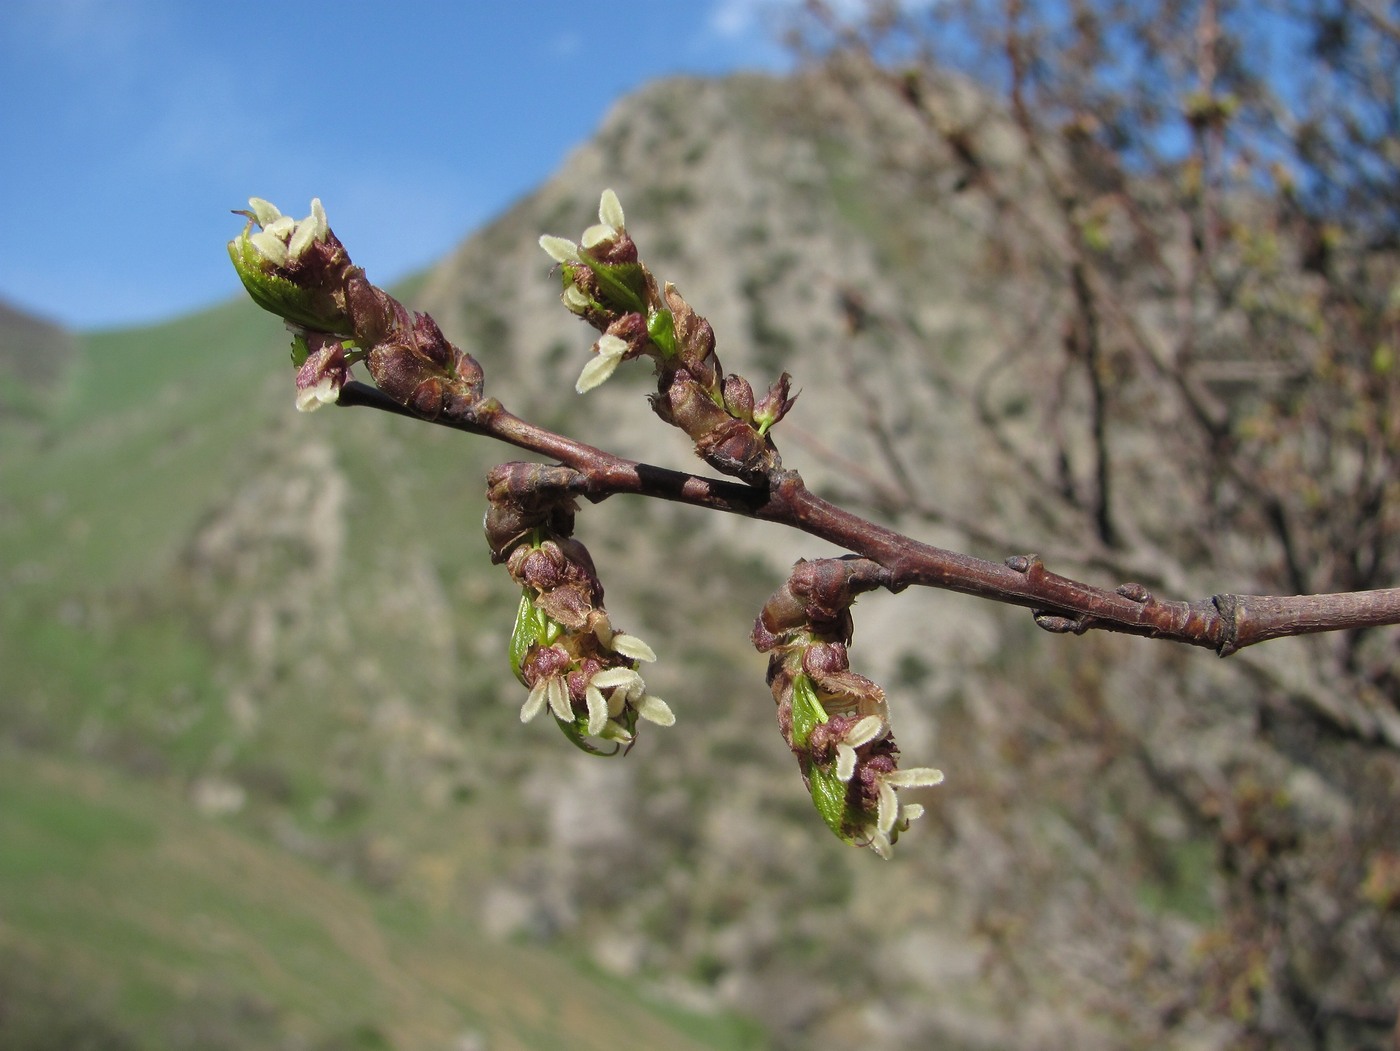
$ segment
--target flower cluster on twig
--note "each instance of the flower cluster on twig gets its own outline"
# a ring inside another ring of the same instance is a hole
[[[898,769],[899,750],[894,740],[884,691],[873,681],[849,670],[848,649],[854,631],[850,608],[858,594],[888,585],[888,573],[870,560],[849,557],[798,563],[787,582],[766,602],[751,636],[757,649],[770,653],[768,680],[777,706],[779,727],[796,758],[815,805],[833,832],[844,840],[868,846],[885,858],[896,840],[924,810],[920,804],[900,805],[896,789],[939,785],[943,772],[929,768]]]
[[[251,200],[244,232],[229,244],[230,256],[253,300],[282,318],[292,334],[298,409],[309,411],[343,399],[354,367],[362,364],[395,410],[484,433],[539,452],[566,447],[599,469],[517,462],[500,465],[488,475],[485,530],[493,561],[504,566],[522,591],[507,655],[511,669],[528,691],[519,714],[527,723],[547,711],[567,737],[585,751],[606,756],[630,750],[642,720],[669,727],[676,720],[668,704],[650,693],[638,667],[656,656],[639,637],[617,630],[603,603],[603,588],[588,549],[573,535],[578,496],[609,496],[608,471],[630,475],[625,463],[526,424],[483,395],[483,371],[473,358],[449,342],[429,316],[412,313],[356,267],[330,229],[319,200],[300,222],[257,198]],[[580,394],[600,386],[626,360],[650,358],[658,381],[650,404],[660,419],[684,432],[703,461],[743,483],[723,499],[725,507],[763,505],[802,488],[795,474],[784,470],[771,433],[795,401],[786,372],[759,399],[745,378],[725,372],[715,352],[715,332],[671,284],[659,284],[640,259],[615,193],[602,195],[597,219],[576,242],[547,234],[539,243],[560,268],[563,306],[600,333],[575,385]],[[891,586],[877,562],[855,559],[799,564],[791,579],[765,606],[753,639],[770,656],[770,679],[783,735],[793,750],[818,811],[837,836],[886,855],[921,807],[900,804],[895,789],[936,784],[943,775],[925,768],[901,771],[882,690],[849,670],[850,604],[860,591]],[[711,500],[720,501],[719,488],[702,485]]]
[[[567,737],[582,749],[599,754],[588,738],[615,743],[610,755],[634,742],[639,717],[665,727],[674,724],[674,716],[666,702],[648,693],[636,664],[656,660],[654,652],[640,638],[616,630],[603,604],[603,590],[587,548],[572,536],[576,506],[573,495],[580,474],[567,467],[515,462],[496,466],[487,477],[489,505],[484,526],[494,562],[503,563],[523,591],[508,651],[512,671],[530,691],[519,715],[527,723],[548,708]]]

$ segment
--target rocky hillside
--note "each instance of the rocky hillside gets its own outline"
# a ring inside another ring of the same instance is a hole
[[[0,415],[35,413],[53,391],[73,357],[74,343],[72,335],[59,326],[0,301]]]
[[[813,809],[777,731],[749,625],[794,560],[832,552],[768,525],[616,498],[579,515],[618,623],[652,643],[661,660],[648,681],[678,714],[676,728],[646,733],[625,760],[584,757],[542,721],[522,727],[505,651],[516,597],[480,538],[482,472],[510,449],[358,409],[295,417],[280,328],[242,305],[148,333],[112,334],[87,342],[73,391],[41,437],[0,444],[0,655],[7,745],[84,761],[155,783],[191,809],[359,889],[400,926],[466,928],[460,952],[482,960],[507,943],[561,950],[586,974],[711,1023],[716,1046],[745,1046],[756,1018],[775,1048],[1232,1047],[1240,1011],[1269,1010],[1281,1035],[1376,1047],[1386,1024],[1372,1005],[1396,1001],[1396,901],[1384,866],[1400,837],[1390,803],[1400,779],[1393,749],[1327,729],[1275,685],[1309,661],[1309,642],[1271,643],[1269,675],[1198,652],[1119,637],[1047,637],[1023,613],[940,592],[868,597],[857,606],[852,668],[885,684],[906,762],[947,772],[891,863],[835,842]],[[777,436],[786,461],[813,484],[933,541],[994,558],[1032,549],[1058,561],[1009,450],[981,424],[986,403],[1016,421],[1015,384],[980,404],[965,397],[998,356],[1003,296],[1035,294],[989,280],[989,212],[960,190],[957,168],[926,152],[910,115],[883,93],[842,90],[826,78],[662,82],[621,103],[561,172],[416,283],[408,295],[484,365],[488,391],[518,413],[624,455],[694,471],[700,463],[649,411],[641,365],[581,399],[572,389],[591,335],[562,309],[538,234],[578,235],[611,185],[646,260],[715,325],[724,364],[761,386],[786,369],[803,393]],[[504,1046],[536,1046],[509,1023],[462,1005],[462,1029]],[[441,1046],[410,1026],[374,1022],[375,1037],[397,1048]],[[249,993],[292,1031],[313,1031],[307,1010]],[[1014,171],[1016,152],[991,119],[983,130],[988,157]],[[1151,439],[1124,429],[1123,447],[1151,479]],[[950,83],[943,103],[954,111],[977,101]],[[69,933],[64,960],[98,968]],[[1202,594],[1249,581],[1183,580]],[[1282,959],[1290,985],[1261,980]],[[219,974],[197,955],[191,973]]]

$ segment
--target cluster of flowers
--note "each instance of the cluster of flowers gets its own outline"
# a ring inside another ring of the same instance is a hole
[[[637,668],[656,656],[641,638],[616,630],[603,604],[603,590],[587,548],[573,537],[575,498],[588,480],[570,467],[509,462],[490,472],[485,530],[494,563],[503,564],[523,591],[508,650],[511,668],[529,692],[519,714],[526,723],[548,710],[569,740],[593,754],[616,754],[632,747],[641,719],[669,727],[675,716],[664,701],[650,694]],[[887,856],[899,835],[923,812],[917,804],[901,805],[896,789],[938,784],[943,774],[930,768],[900,770],[884,693],[875,683],[849,670],[850,608],[857,594],[889,585],[887,570],[873,562],[855,557],[798,563],[787,583],[766,603],[752,634],[757,649],[771,654],[768,678],[778,709],[778,720],[820,814],[837,836]],[[362,362],[382,391],[423,418],[473,419],[501,409],[483,394],[483,374],[476,361],[446,340],[431,317],[412,314],[397,300],[368,281],[330,229],[318,199],[305,219],[293,220],[264,199],[252,198],[243,233],[228,244],[236,270],[254,301],[282,318],[293,336],[292,357],[298,369],[296,408],[306,411],[337,401],[353,366]],[[539,243],[562,268],[564,306],[601,333],[575,387],[582,394],[607,380],[623,360],[650,357],[658,378],[651,404],[659,417],[685,432],[706,463],[759,489],[772,486],[783,468],[769,431],[793,406],[789,376],[784,373],[760,400],[743,377],[725,374],[714,351],[715,333],[670,284],[661,288],[639,259],[615,193],[603,193],[598,220],[577,242],[545,235]]]
[[[760,651],[770,653],[768,680],[776,703],[780,730],[795,756],[817,810],[838,838],[868,847],[887,859],[901,832],[923,813],[922,805],[900,803],[896,789],[937,785],[944,779],[940,771],[929,768],[898,769],[899,750],[892,735],[884,692],[876,683],[850,670],[847,649],[854,631],[850,608],[857,594],[883,586],[883,568],[867,560],[850,557],[798,563],[787,583],[769,598],[754,627],[753,642]]]
[[[715,353],[715,336],[710,323],[691,309],[673,285],[660,286],[639,257],[636,245],[626,230],[624,214],[615,192],[606,189],[601,198],[598,223],[585,230],[579,242],[546,234],[539,245],[561,266],[564,306],[601,333],[575,387],[582,394],[606,381],[622,361],[648,356],[656,363],[657,392],[650,401],[658,417],[684,431],[695,444],[697,453],[714,468],[754,484],[765,484],[782,463],[768,432],[793,405],[789,377],[785,372],[758,401],[750,384],[741,376],[725,374]]]
[[[229,254],[242,281],[254,302],[282,318],[293,336],[292,357],[298,369],[296,407],[305,412],[336,402],[353,366],[362,361],[379,387],[396,400],[430,420],[446,413],[462,414],[481,399],[482,371],[474,359],[446,340],[430,316],[413,314],[386,292],[369,282],[331,230],[319,198],[311,202],[311,215],[298,221],[282,214],[276,206],[260,198],[250,198],[248,210],[237,212],[249,220],[242,234],[228,244]]]
[[[567,737],[584,750],[597,754],[614,754],[634,743],[639,718],[667,727],[675,722],[673,712],[663,700],[648,693],[637,662],[656,660],[654,652],[640,638],[616,630],[603,604],[603,590],[587,548],[572,536],[575,508],[572,492],[581,475],[569,468],[517,462],[500,465],[488,474],[488,508],[484,524],[494,563],[503,563],[523,591],[509,648],[513,672],[530,691],[519,715],[527,723],[548,708]],[[613,743],[613,752],[602,753],[588,738]]]

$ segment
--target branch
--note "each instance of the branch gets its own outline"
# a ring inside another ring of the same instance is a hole
[[[627,359],[651,358],[658,384],[650,405],[662,421],[684,432],[702,461],[738,482],[707,478],[625,459],[521,419],[484,391],[484,373],[475,359],[448,341],[436,324],[369,282],[332,232],[317,200],[309,217],[297,223],[264,200],[251,199],[247,228],[228,250],[254,301],[283,318],[292,332],[298,408],[309,411],[325,404],[369,407],[492,438],[555,462],[500,464],[488,474],[485,531],[493,562],[503,564],[522,592],[507,651],[512,672],[529,691],[519,715],[527,723],[547,710],[565,737],[587,752],[606,755],[630,751],[642,721],[669,727],[676,719],[668,704],[648,691],[637,664],[657,658],[647,643],[616,628],[603,603],[603,588],[589,551],[573,534],[578,497],[597,502],[619,493],[664,499],[785,525],[850,551],[848,557],[798,562],[788,580],[765,604],[752,631],[755,648],[769,654],[768,680],[780,726],[819,813],[837,837],[885,855],[924,808],[899,799],[897,789],[936,786],[944,775],[929,767],[901,768],[882,688],[849,667],[853,601],[863,592],[924,585],[1030,608],[1037,625],[1056,634],[1108,630],[1212,647],[1222,657],[1268,637],[1400,622],[1400,591],[1294,598],[1221,595],[1195,602],[1161,602],[1138,582],[1107,590],[1049,572],[1036,555],[1016,555],[999,564],[923,543],[821,499],[783,462],[771,434],[794,404],[785,373],[760,400],[744,377],[725,373],[716,353],[714,330],[671,285],[660,285],[639,258],[615,193],[604,191],[597,223],[578,242],[545,235],[539,244],[561,266],[563,306],[600,333],[575,386],[580,394],[600,385]],[[375,387],[351,379],[351,369],[363,363]]]
[[[440,417],[428,422],[496,439],[555,460],[579,472],[576,494],[596,502],[618,493],[658,498],[784,525],[830,542],[883,566],[889,573],[885,588],[895,593],[913,585],[944,589],[1032,609],[1036,623],[1046,631],[1079,635],[1095,629],[1169,640],[1209,648],[1224,657],[1262,641],[1310,633],[1400,624],[1400,589],[1304,596],[1262,596],[1222,593],[1199,601],[1161,601],[1139,584],[1126,583],[1111,591],[1048,571],[1037,555],[1017,555],[999,563],[922,543],[829,503],[808,490],[797,471],[785,471],[769,490],[703,477],[622,458],[521,420],[492,401],[468,417]],[[369,385],[351,381],[341,391],[339,405],[369,407],[416,419],[424,419]]]

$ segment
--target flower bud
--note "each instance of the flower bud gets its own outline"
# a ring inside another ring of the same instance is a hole
[[[299,222],[281,214],[272,204],[259,198],[250,198],[250,210],[238,212],[249,220],[242,234],[228,243],[229,256],[248,294],[259,306],[302,328],[348,336],[352,331],[345,304],[344,285],[350,274],[356,271],[342,245],[330,230],[320,200],[312,201],[312,214]]]
[[[723,396],[726,410],[734,417],[747,422],[753,420],[754,404],[754,396],[752,388],[748,381],[739,375],[729,375],[724,378],[723,387]]]
[[[339,338],[318,332],[310,332],[299,338],[301,346],[307,349],[306,358],[299,368],[296,379],[296,407],[298,411],[309,412],[338,400],[340,391],[348,379],[348,367],[343,344]]]
[[[752,418],[758,429],[759,434],[763,435],[785,416],[796,401],[796,395],[789,395],[791,378],[785,371],[770,388],[767,394],[753,409]]]

